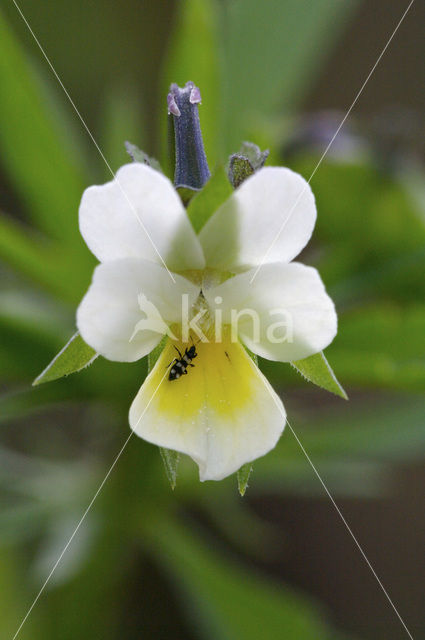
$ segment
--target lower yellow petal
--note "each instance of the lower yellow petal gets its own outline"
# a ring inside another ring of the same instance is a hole
[[[152,443],[188,454],[199,466],[201,480],[219,480],[236,471],[245,463],[265,454],[274,447],[284,428],[286,416],[283,404],[266,379],[239,343],[196,343],[197,356],[187,370],[187,374],[175,380],[169,380],[170,363],[178,356],[174,343],[182,354],[191,344],[185,345],[169,341],[154,368],[145,381],[132,404],[129,417],[130,425],[137,435]]]

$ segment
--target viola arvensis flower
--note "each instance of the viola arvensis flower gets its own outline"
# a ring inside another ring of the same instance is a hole
[[[309,241],[316,219],[315,201],[309,186],[301,176],[285,168],[261,168],[268,153],[260,154],[252,166],[246,157],[238,171],[237,156],[232,156],[230,167],[233,185],[238,187],[196,234],[176,189],[164,175],[145,164],[136,162],[121,168],[111,183],[86,189],[80,207],[80,230],[89,248],[100,261],[90,287],[77,312],[77,326],[84,340],[98,353],[111,360],[133,362],[150,353],[167,335],[166,345],[130,407],[129,426],[143,439],[160,446],[190,455],[199,467],[201,480],[220,480],[274,447],[284,429],[286,416],[283,404],[244,347],[261,357],[284,362],[300,360],[320,351],[336,336],[337,321],[334,307],[316,270],[292,261]],[[202,188],[210,175],[203,147],[197,107],[201,99],[199,89],[189,82],[182,89],[172,84],[168,98],[168,109],[174,125],[176,152],[175,185],[189,190]],[[260,169],[246,180],[250,172]]]
[[[201,480],[222,479],[273,448],[285,427],[285,412],[281,401],[242,345],[263,358],[284,362],[300,360],[325,348],[336,335],[337,322],[335,310],[316,269],[292,261],[308,242],[315,224],[316,210],[313,194],[302,177],[286,168],[263,168],[241,184],[210,218],[197,236],[178,195],[170,180],[144,164],[134,163],[121,167],[112,183],[88,188],[83,195],[80,210],[80,228],[87,245],[101,263],[95,269],[92,283],[78,310],[77,323],[83,339],[99,353],[110,360],[133,362],[145,356],[160,342],[168,326],[176,341],[169,337],[162,353],[131,405],[129,419],[131,428],[141,437],[154,444],[188,454],[199,466]],[[178,356],[175,347],[183,354],[194,345],[197,358],[179,379],[169,379],[167,366]],[[155,307],[164,322],[162,330],[143,327],[143,300]],[[184,313],[190,321],[184,342]]]

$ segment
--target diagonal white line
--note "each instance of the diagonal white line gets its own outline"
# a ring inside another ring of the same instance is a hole
[[[94,495],[82,516],[73,532],[44,582],[38,593],[20,624],[12,639],[15,640],[45,589],[49,581],[62,559],[93,505],[117,463],[127,446],[135,431],[131,431],[130,435],[129,435],[118,453],[109,469]],[[157,386],[145,408],[141,414],[134,428],[135,429],[145,414],[156,394],[160,386],[168,373],[168,369]]]
[[[134,206],[128,197],[119,180],[115,174],[98,144],[67,90],[42,46],[17,3],[16,0],[12,1],[29,31],[54,75],[60,85],[73,108],[104,162],[112,176],[116,181],[132,212],[142,228],[163,265],[174,283],[176,282],[174,277],[170,271],[145,226],[143,222],[138,215]]]
[[[297,435],[287,418],[277,397],[271,390],[265,380],[264,382],[265,386],[269,392],[278,409],[282,415],[296,441],[314,472],[343,523],[353,540],[366,563],[379,585],[384,594],[405,630],[410,639],[410,640],[414,640],[410,632],[383,584],[365,553],[340,509],[325,483]]]
[[[371,77],[401,25],[415,0],[411,0],[392,33],[366,78],[355,97],[352,103],[327,146],[302,190],[292,206],[287,217],[282,224],[274,239],[267,250],[249,282],[251,285],[263,265],[273,247],[291,218],[297,205],[301,199],[312,179],[317,171],[332,145],[344,124],[361,95]]]

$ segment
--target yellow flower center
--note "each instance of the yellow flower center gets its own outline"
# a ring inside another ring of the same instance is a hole
[[[255,389],[255,365],[240,343],[232,343],[227,337],[220,343],[211,342],[205,343],[195,341],[196,355],[192,362],[193,366],[187,366],[187,373],[174,380],[169,380],[169,373],[175,358],[180,359],[175,347],[184,355],[186,349],[190,349],[192,343],[168,341],[152,372],[146,381],[151,389],[146,389],[148,397],[160,384],[154,402],[160,412],[172,416],[180,423],[185,420],[190,420],[207,408],[219,414],[229,416],[237,412],[246,405]],[[165,374],[165,379],[160,383]]]

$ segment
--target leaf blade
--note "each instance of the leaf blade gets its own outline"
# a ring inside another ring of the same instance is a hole
[[[244,496],[248,487],[248,482],[250,477],[253,470],[253,467],[251,463],[247,463],[240,468],[237,473],[238,487],[239,493],[242,498]]]
[[[163,462],[164,463],[165,471],[171,487],[173,491],[176,487],[177,479],[177,474],[178,466],[180,458],[180,453],[176,451],[160,447],[160,451]]]
[[[43,231],[69,245],[79,245],[79,235],[75,219],[80,197],[85,185],[85,160],[75,146],[75,135],[68,133],[73,130],[73,121],[64,125],[67,120],[65,110],[59,114],[39,76],[34,71],[13,31],[0,10],[0,143],[2,147],[2,164],[11,182],[21,197],[34,221]]]
[[[34,232],[10,216],[0,211],[0,257],[3,261],[41,286],[46,290],[64,299],[73,303],[77,302],[80,296],[80,291],[86,280],[88,268],[95,261],[86,251],[84,260],[76,257],[74,252],[67,247],[61,247]]]
[[[290,363],[301,375],[314,384],[323,388],[348,401],[348,396],[336,377],[323,352],[320,352],[302,360],[296,361]]]
[[[73,335],[69,341],[34,381],[33,386],[52,381],[79,371],[91,364],[98,356],[95,350],[85,343],[78,332]]]

